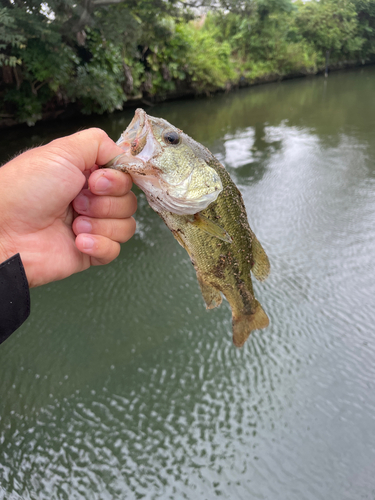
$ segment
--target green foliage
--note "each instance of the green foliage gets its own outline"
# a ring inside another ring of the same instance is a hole
[[[7,92],[4,99],[5,103],[15,104],[16,106],[15,116],[20,123],[26,122],[30,126],[36,124],[34,123],[42,118],[42,109],[43,99],[32,93],[30,86],[26,85],[22,85],[19,89],[13,88]]]
[[[152,87],[152,93],[174,90],[176,82],[186,80],[196,91],[210,92],[224,87],[228,81],[236,79],[236,75],[231,57],[231,48],[229,43],[217,40],[212,26],[206,28],[200,27],[195,23],[184,23],[180,22],[174,26],[174,33],[166,43],[156,45],[152,47],[153,53],[147,58],[153,72]]]
[[[314,73],[324,66],[327,51],[334,61],[351,60],[375,60],[375,0],[310,0],[308,2],[285,0],[188,0],[191,6],[205,5],[207,14],[194,19],[194,13],[183,0],[2,0],[0,11],[0,114],[13,117],[20,122],[34,123],[47,111],[64,109],[67,104],[74,103],[84,113],[101,113],[121,108],[126,100],[136,97],[162,96],[177,90],[210,93],[236,83],[244,78],[249,82],[279,76]]]
[[[359,51],[362,45],[362,41],[358,34],[358,20],[354,4],[351,0],[311,0],[308,2],[299,4],[298,14],[296,19],[296,23],[303,37],[311,41],[320,52],[330,51],[336,58],[343,54],[348,55]]]
[[[362,40],[361,53],[361,57],[364,59],[369,58],[374,59],[375,53],[375,0],[354,0],[354,4],[359,25],[358,31]]]
[[[67,84],[67,93],[73,102],[77,100],[81,103],[82,112],[89,115],[91,112],[102,113],[106,111],[112,112],[116,109],[121,109],[126,97],[122,88],[122,83],[124,79],[124,75],[122,69],[122,59],[115,46],[110,42],[103,40],[99,33],[89,30],[88,33],[87,47],[92,56],[90,61],[78,66],[75,77],[72,81]]]
[[[74,64],[77,62],[74,52],[59,39],[55,40],[44,40],[33,38],[27,43],[27,50],[23,50],[19,52],[22,61],[24,72],[24,76],[30,83],[34,93],[39,86],[48,85],[51,91],[56,92],[60,86],[65,86],[73,75]]]
[[[0,8],[0,66],[7,66],[14,67],[16,64],[22,62],[14,55],[10,52],[15,49],[21,48],[26,38],[22,34],[18,33],[16,21],[7,8]]]
[[[232,52],[240,69],[245,77],[252,81],[267,75],[278,75],[282,76],[291,73],[312,73],[317,71],[317,55],[313,46],[296,32],[295,19],[295,9],[291,4],[289,10],[285,2],[282,10],[265,15],[264,8],[253,11],[252,17],[245,17],[231,13],[225,14],[221,13],[208,17],[208,23],[223,26],[223,30],[219,36],[220,40],[229,39],[231,44]]]
[[[229,43],[224,41],[222,42],[215,40],[215,34],[210,31],[202,29],[200,30],[188,25],[186,29],[191,48],[187,60],[187,70],[195,89],[208,92],[220,88],[224,88],[227,82],[235,80],[237,76],[234,70],[234,66],[231,60],[231,47]]]

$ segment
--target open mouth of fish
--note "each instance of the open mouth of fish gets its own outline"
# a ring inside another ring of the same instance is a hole
[[[222,190],[222,185],[219,177],[214,170],[207,166],[206,168],[212,171],[210,183],[206,184],[202,194],[202,188],[198,189],[196,185],[199,172],[195,167],[182,176],[167,175],[152,161],[163,153],[163,147],[155,137],[152,130],[152,125],[143,109],[137,109],[133,119],[127,128],[121,135],[116,144],[124,150],[124,154],[116,157],[105,166],[121,170],[130,174],[134,183],[145,192],[149,203],[154,210],[158,212],[163,210],[180,215],[194,214],[206,208],[216,200]]]

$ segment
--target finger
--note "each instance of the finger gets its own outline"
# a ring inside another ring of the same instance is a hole
[[[89,186],[92,193],[99,195],[122,196],[129,192],[132,186],[132,180],[129,174],[119,171],[111,169],[101,169],[93,172],[89,178]]]
[[[91,217],[103,219],[118,219],[127,218],[133,215],[137,208],[137,200],[133,192],[129,192],[125,195],[120,197],[108,196],[98,196],[92,193],[88,190],[83,190],[75,199],[73,202],[73,207],[78,214],[85,215]]]
[[[119,243],[124,243],[130,239],[134,235],[136,227],[136,223],[133,217],[122,219],[93,219],[79,216],[73,223],[73,230],[76,235],[84,233],[103,236]]]
[[[104,165],[116,156],[125,152],[112,141],[104,131],[98,128],[91,128],[60,139],[55,140],[41,148],[47,148],[50,152],[55,153],[67,160],[82,171],[89,170],[95,165]]]
[[[102,265],[107,264],[115,259],[120,254],[120,244],[110,239],[103,236],[79,234],[76,239],[76,245],[79,251],[90,256],[92,265]]]

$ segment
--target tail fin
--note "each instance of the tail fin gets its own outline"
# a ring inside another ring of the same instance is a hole
[[[253,330],[266,328],[269,324],[269,319],[257,300],[257,306],[254,314],[250,315],[241,315],[237,316],[233,315],[232,319],[233,329],[233,342],[236,347],[242,347]]]

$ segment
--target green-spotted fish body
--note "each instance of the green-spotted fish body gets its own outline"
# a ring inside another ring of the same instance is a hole
[[[222,300],[221,293],[226,297],[232,309],[233,339],[235,346],[242,347],[252,330],[266,328],[269,323],[268,317],[254,296],[250,270],[257,279],[263,280],[268,276],[270,267],[266,254],[250,228],[241,194],[222,165],[207,149],[162,119],[150,117],[142,110],[137,110],[135,117],[118,142],[126,153],[110,166],[129,172],[137,185],[143,189],[153,209],[158,212],[179,243],[186,249],[195,268],[204,300],[208,309],[219,306]]]

